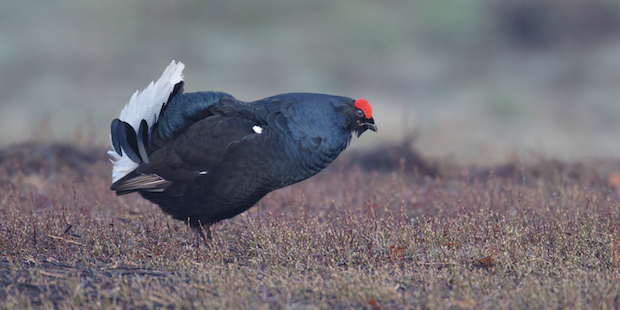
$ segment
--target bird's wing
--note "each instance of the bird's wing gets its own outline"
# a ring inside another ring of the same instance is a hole
[[[246,136],[254,134],[259,134],[253,129],[257,124],[255,121],[239,117],[228,117],[220,115],[214,115],[194,123],[183,134],[178,136],[172,141],[153,153],[155,159],[169,169],[178,169],[197,172],[203,174],[207,173],[220,163],[230,145],[242,139]],[[155,172],[155,166],[150,166],[140,170],[146,172]]]
[[[170,140],[162,146],[152,151],[149,155],[149,162],[141,164],[136,171],[115,183],[113,189],[123,192],[140,189],[142,190],[155,189],[160,190],[171,182],[203,176],[207,176],[212,169],[219,164],[230,146],[249,135],[258,134],[253,127],[257,125],[256,121],[240,117],[230,117],[217,114],[205,118],[194,123],[181,134]]]

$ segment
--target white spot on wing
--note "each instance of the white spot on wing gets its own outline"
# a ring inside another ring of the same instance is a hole
[[[205,175],[209,172],[205,171],[202,171],[198,173],[201,175]]]
[[[258,134],[261,134],[263,130],[263,128],[257,125],[256,125],[252,127],[253,131]]]

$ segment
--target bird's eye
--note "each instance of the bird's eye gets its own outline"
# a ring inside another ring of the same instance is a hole
[[[364,112],[360,109],[359,108],[356,112],[359,117],[365,117]]]

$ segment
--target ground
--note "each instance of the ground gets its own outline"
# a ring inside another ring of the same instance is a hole
[[[246,213],[214,225],[211,246],[199,246],[188,226],[162,213],[158,207],[133,194],[117,198],[110,190],[109,164],[103,150],[84,150],[68,145],[25,144],[8,146],[0,152],[0,308],[59,308],[290,309],[492,309],[545,308],[568,309],[620,309],[618,252],[620,237],[620,161],[608,160],[568,163],[547,159],[488,167],[463,167],[443,162],[424,162],[421,170],[405,161],[417,157],[403,154],[405,160],[390,164],[378,152],[370,155],[344,154],[331,167],[307,181],[273,192]]]

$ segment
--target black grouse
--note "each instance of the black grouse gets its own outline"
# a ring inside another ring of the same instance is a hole
[[[371,107],[366,100],[320,94],[302,93],[282,94],[252,102],[242,102],[225,93],[209,91],[183,94],[183,64],[172,61],[159,80],[140,92],[136,91],[117,119],[112,122],[110,139],[112,148],[108,153],[113,163],[111,188],[119,196],[137,191],[146,199],[158,205],[175,219],[189,222],[193,230],[204,239],[211,239],[210,225],[222,220],[234,217],[250,208],[269,192],[311,177],[329,165],[349,145],[353,132],[359,136],[368,129],[376,131]]]

